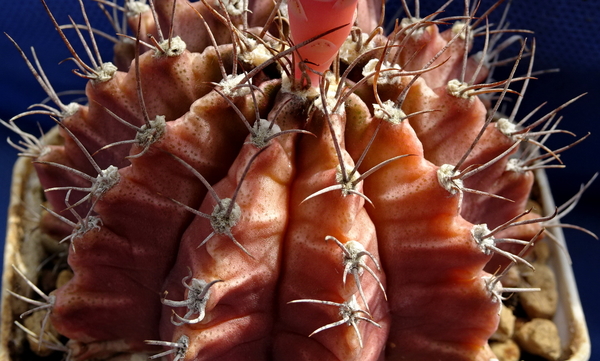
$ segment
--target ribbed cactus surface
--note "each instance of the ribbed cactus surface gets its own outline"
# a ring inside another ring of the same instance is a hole
[[[467,9],[462,16],[452,17],[441,12],[424,17],[408,16],[386,35],[377,29],[381,4],[369,1],[224,1],[157,0],[151,3],[127,1],[122,11],[135,35],[115,45],[117,67],[94,54],[90,24],[85,22],[60,29],[64,39],[85,39],[92,59],[73,53],[79,74],[88,78],[85,104],[63,104],[40,73],[33,68],[57,106],[41,108],[58,121],[63,145],[49,146],[32,142],[26,153],[33,158],[49,204],[41,227],[69,243],[68,263],[75,276],[46,297],[47,322],[70,340],[66,346],[72,360],[104,359],[121,354],[142,352],[178,360],[490,360],[487,340],[497,327],[503,290],[499,278],[507,266],[524,261],[522,251],[540,238],[547,218],[534,213],[527,204],[534,179],[532,171],[559,157],[543,143],[556,130],[558,108],[545,114],[517,115],[518,105],[530,78],[535,45],[519,36],[510,38],[518,54],[506,55],[500,50],[505,23],[489,25],[486,10]],[[495,64],[515,55],[509,79],[492,80]],[[501,114],[507,94],[518,100],[513,113]],[[471,51],[476,36],[483,41],[482,52]],[[112,2],[98,2],[108,10]]]

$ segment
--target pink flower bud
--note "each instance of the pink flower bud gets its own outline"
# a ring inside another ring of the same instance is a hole
[[[302,73],[299,66],[299,62],[304,62],[307,67],[317,72],[324,72],[329,68],[338,50],[348,36],[355,18],[356,8],[358,0],[291,0],[288,5],[291,33],[294,44],[298,44],[314,37],[318,36],[339,26],[344,26],[298,49],[296,55],[295,77],[299,79]],[[318,75],[307,69],[313,88],[317,86],[319,79]]]

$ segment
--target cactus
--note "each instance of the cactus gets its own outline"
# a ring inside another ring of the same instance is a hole
[[[424,17],[408,15],[386,36],[378,25],[381,8],[377,2],[293,0],[286,3],[256,0],[251,2],[163,0],[146,3],[128,0],[123,9],[108,1],[98,1],[117,26],[124,15],[136,35],[116,40],[114,63],[104,62],[96,47],[90,22],[60,27],[42,0],[78,68],[77,74],[88,79],[85,104],[63,104],[37,63],[16,46],[56,106],[44,105],[14,117],[7,125],[22,136],[21,153],[32,158],[49,204],[41,226],[65,245],[73,278],[47,295],[30,282],[39,298],[13,294],[45,314],[36,343],[64,351],[75,361],[138,353],[178,360],[486,360],[493,357],[486,341],[496,329],[504,292],[531,291],[502,288],[500,277],[516,262],[532,266],[522,257],[544,234],[544,226],[559,214],[539,215],[528,203],[536,169],[560,165],[560,153],[584,138],[554,151],[544,145],[549,136],[560,132],[558,112],[577,98],[539,116],[540,110],[524,116],[517,112],[532,74],[535,44],[515,35],[503,44],[504,22],[490,26],[487,13],[467,8],[458,21],[440,12]],[[19,129],[15,120],[33,113],[47,114],[57,122],[63,144],[47,146]],[[494,66],[506,57],[500,49],[509,44],[519,48],[507,80],[493,81]],[[89,51],[89,61],[74,51],[68,32],[75,32]],[[64,345],[51,342],[43,331],[51,326],[70,340]],[[517,101],[509,114],[500,113],[511,94]],[[485,39],[481,52],[472,52],[475,35]]]

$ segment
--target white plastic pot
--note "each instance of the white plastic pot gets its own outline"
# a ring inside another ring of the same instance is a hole
[[[591,351],[591,344],[588,331],[571,264],[567,251],[567,247],[562,229],[558,227],[553,227],[548,230],[555,235],[558,243],[547,241],[551,251],[551,257],[549,261],[549,265],[555,273],[559,298],[558,308],[553,320],[558,328],[563,350],[569,350],[571,355],[568,361],[586,361],[590,359]],[[544,214],[552,214],[556,208],[547,177],[544,171],[538,170],[536,174],[536,180],[541,192],[540,193]]]

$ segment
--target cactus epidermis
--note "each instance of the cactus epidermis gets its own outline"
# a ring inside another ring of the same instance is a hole
[[[493,81],[488,75],[499,54],[493,48],[503,31],[492,32],[487,18],[467,11],[462,19],[446,31],[437,26],[454,21],[440,13],[421,18],[409,16],[385,37],[377,26],[380,5],[372,1],[338,1],[291,0],[287,2],[157,1],[146,3],[129,1],[116,12],[126,17],[137,36],[122,39],[115,47],[117,68],[92,52],[88,63],[73,52],[79,75],[89,78],[86,104],[63,104],[41,71],[29,66],[59,109],[46,106],[35,112],[51,115],[59,123],[63,145],[46,146],[25,135],[23,153],[32,157],[50,205],[41,225],[67,242],[73,278],[44,298],[48,303],[31,302],[47,311],[50,324],[71,341],[64,348],[72,359],[107,358],[120,353],[145,352],[178,360],[470,360],[491,358],[486,342],[497,326],[503,289],[494,273],[523,260],[522,249],[531,247],[548,219],[526,208],[534,178],[531,172],[559,156],[543,144],[556,130],[558,108],[542,116],[501,115],[499,110],[508,95],[523,96],[529,82],[536,45],[517,35],[510,39],[520,50],[507,80]],[[77,31],[91,49],[93,36],[90,23],[58,28],[69,49],[71,33]],[[485,36],[484,52],[470,56],[475,34]],[[531,57],[524,75],[518,65],[527,56]],[[110,2],[98,2],[103,7],[116,6]]]

